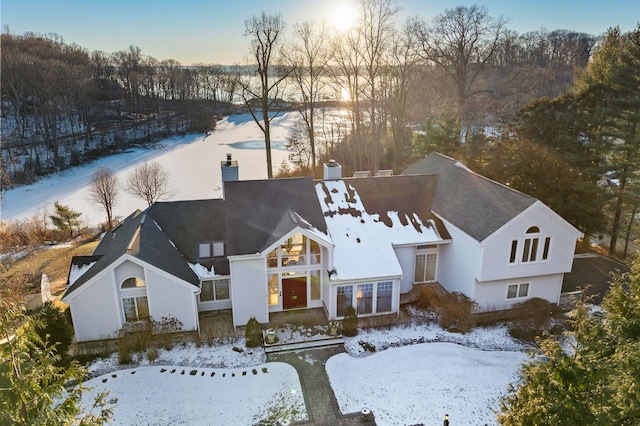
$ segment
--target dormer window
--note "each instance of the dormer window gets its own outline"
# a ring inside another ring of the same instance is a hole
[[[203,258],[220,257],[225,255],[224,250],[224,242],[220,241],[215,242],[211,242],[201,243],[200,242],[198,252],[198,257],[202,259]]]
[[[521,263],[530,263],[548,260],[550,249],[551,237],[541,235],[541,229],[537,226],[530,226],[527,230],[523,239],[519,240],[512,240],[510,250],[509,263],[514,264],[519,259]],[[519,254],[519,247],[521,247],[521,250]]]

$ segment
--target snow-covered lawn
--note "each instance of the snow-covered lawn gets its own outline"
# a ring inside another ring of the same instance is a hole
[[[358,336],[345,339],[346,353],[332,357],[326,364],[326,370],[342,412],[349,413],[368,407],[373,411],[378,425],[441,424],[444,414],[449,414],[453,424],[466,425],[495,424],[495,409],[508,384],[517,380],[517,371],[527,356],[522,345],[509,336],[504,326],[478,328],[467,334],[449,333],[432,323],[407,325],[384,329],[361,330]],[[110,398],[118,398],[114,410],[115,424],[207,424],[248,425],[277,408],[296,406],[300,412],[300,419],[307,417],[299,380],[292,367],[278,363],[266,363],[266,356],[261,348],[247,349],[241,340],[220,342],[211,347],[188,344],[178,345],[169,351],[160,348],[158,358],[152,364],[143,358],[128,366],[119,366],[115,355],[94,362],[89,368],[94,378],[86,383],[95,388],[90,395],[105,389],[110,391]],[[299,358],[314,364],[313,351],[298,352]],[[368,352],[360,342],[365,342],[376,348],[376,352]]]
[[[286,363],[270,363],[252,367],[235,369],[220,369],[165,366],[143,367],[117,371],[88,381],[86,385],[93,389],[84,395],[90,401],[95,393],[108,390],[110,399],[117,398],[112,423],[126,425],[252,425],[279,405],[283,407],[295,406],[300,415],[295,420],[304,420],[307,416],[297,370]]]
[[[516,372],[528,355],[520,352],[509,352],[485,351],[466,347],[452,343],[425,343],[386,350],[364,359],[353,358],[347,354],[336,355],[327,362],[326,369],[341,410],[346,413],[358,411],[364,407],[371,409],[378,425],[440,424],[448,413],[452,424],[463,425],[476,425],[495,424],[499,398],[506,390],[508,385],[517,379]]]

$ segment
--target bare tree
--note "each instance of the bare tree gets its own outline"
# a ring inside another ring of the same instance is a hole
[[[380,163],[382,136],[386,129],[386,111],[382,111],[386,100],[381,92],[383,91],[381,79],[385,70],[389,64],[389,50],[391,46],[394,29],[393,17],[399,12],[395,0],[358,0],[357,5],[360,16],[360,20],[357,29],[362,35],[359,53],[362,57],[362,61],[367,90],[364,96],[369,105],[369,116],[371,141],[372,163],[371,171],[378,172]]]
[[[146,200],[149,206],[162,197],[169,194],[169,172],[159,163],[155,162],[151,163],[146,162],[138,165],[128,174],[124,188],[130,194],[137,196]]]
[[[501,37],[505,31],[506,19],[502,17],[494,18],[488,15],[487,9],[482,6],[474,5],[470,7],[460,6],[447,10],[434,18],[431,26],[421,23],[415,27],[418,39],[421,45],[420,54],[426,60],[437,65],[453,80],[456,86],[457,98],[458,116],[463,127],[468,125],[465,112],[465,107],[468,100],[482,91],[475,86],[479,78],[487,68],[494,56],[500,44]]]
[[[400,31],[395,32],[390,50],[389,93],[389,110],[388,114],[394,146],[393,153],[393,169],[398,170],[402,162],[409,154],[411,143],[411,133],[407,126],[409,112],[411,104],[410,93],[418,76],[419,57],[416,51],[415,33],[411,29],[413,20],[409,20]]]
[[[291,71],[283,67],[278,67],[276,58],[279,48],[282,44],[285,22],[281,14],[268,15],[264,12],[259,16],[253,16],[245,22],[245,30],[244,35],[251,37],[250,49],[259,81],[257,85],[252,84],[251,79],[244,80],[240,79],[241,95],[253,118],[263,133],[266,147],[268,179],[273,179],[270,131],[271,122],[281,110],[276,111],[276,114],[270,116],[269,112],[274,111],[274,104],[279,101],[281,85]],[[275,79],[271,80],[275,73]]]
[[[292,74],[302,99],[301,105],[299,109],[306,128],[307,137],[309,141],[312,170],[316,165],[316,147],[315,136],[316,131],[315,127],[316,111],[317,104],[321,99],[323,84],[323,79],[327,74],[328,62],[330,57],[328,31],[324,22],[317,26],[313,21],[308,21],[294,26],[294,40],[287,55],[288,60],[293,69]]]
[[[110,168],[102,167],[92,175],[91,183],[89,189],[89,200],[101,205],[105,210],[107,217],[107,225],[108,229],[111,229],[113,220],[113,207],[115,204],[119,194],[118,178]]]

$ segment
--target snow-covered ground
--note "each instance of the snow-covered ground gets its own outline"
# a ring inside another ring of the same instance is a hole
[[[342,413],[352,413],[367,407],[373,411],[378,425],[441,424],[445,414],[449,414],[452,424],[467,425],[494,425],[499,398],[506,392],[508,384],[517,381],[517,371],[528,356],[523,352],[524,346],[511,338],[504,327],[478,328],[467,334],[448,333],[434,323],[425,325],[414,324],[390,328],[361,331],[358,336],[344,339],[347,353],[336,355],[327,361],[326,370]],[[101,374],[86,383],[94,388],[86,397],[103,390],[110,390],[110,398],[117,398],[114,413],[116,424],[209,424],[248,425],[277,408],[295,406],[300,412],[298,419],[305,418],[304,400],[297,373],[287,364],[267,363],[262,348],[247,350],[240,340],[221,342],[213,346],[180,345],[169,351],[160,348],[158,359],[151,363],[144,359],[129,366],[119,367],[116,355],[94,362],[90,367],[93,376]],[[314,364],[312,351],[300,352],[297,357]],[[368,352],[359,342],[365,342],[375,347],[377,352]]]
[[[107,167],[114,171],[122,183],[135,165],[146,161],[160,162],[170,173],[171,195],[165,200],[178,200],[220,198],[222,193],[220,164],[229,152],[239,163],[239,178],[243,180],[252,179],[263,179],[267,177],[266,155],[262,133],[249,114],[226,117],[218,123],[216,130],[208,135],[194,134],[162,140],[147,148],[133,148],[122,153],[103,158],[81,167],[76,167],[43,179],[33,184],[5,191],[0,211],[0,219],[22,219],[33,215],[47,207],[51,213],[55,201],[68,205],[73,209],[82,213],[81,219],[89,226],[95,226],[106,220],[104,210],[87,199],[87,190],[92,174],[101,167]],[[275,173],[283,161],[288,160],[288,153],[285,146],[289,131],[298,114],[290,111],[272,120],[272,162]],[[114,207],[114,215],[124,218],[137,209],[147,208],[145,201],[122,191]]]

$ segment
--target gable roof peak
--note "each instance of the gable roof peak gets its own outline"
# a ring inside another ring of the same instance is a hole
[[[433,152],[407,169],[403,174],[407,175],[422,174],[436,174],[440,177],[433,206],[433,211],[445,220],[451,223],[479,242],[484,240],[511,220],[535,203],[537,199],[473,171],[459,161],[436,152]]]

